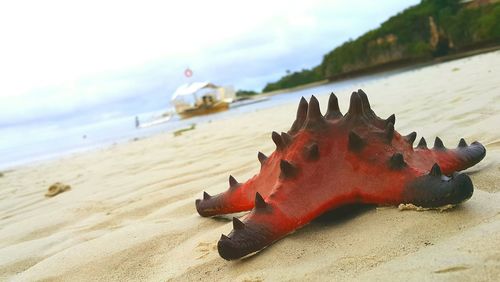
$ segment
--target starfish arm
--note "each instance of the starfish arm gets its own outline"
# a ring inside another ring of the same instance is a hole
[[[230,189],[222,193],[212,196],[205,192],[203,199],[196,199],[195,203],[197,211],[200,215],[204,217],[208,217],[239,212],[251,210],[254,205],[244,197],[238,197],[245,194],[231,189]]]
[[[454,149],[448,149],[443,146],[439,138],[436,138],[436,143],[440,144],[431,149],[417,147],[415,150],[415,156],[420,162],[424,162],[426,167],[432,163],[438,163],[443,173],[449,175],[456,171],[460,171],[473,166],[482,160],[486,154],[486,149],[480,142],[474,142],[468,146],[462,138],[458,147]]]
[[[449,204],[454,205],[459,204],[471,198],[474,188],[471,180],[466,174],[454,173],[449,177],[443,175],[442,176],[438,165],[436,163],[433,167],[430,173],[416,178],[407,183],[404,187],[402,197],[402,203],[410,203],[418,206],[431,208],[444,206]]]
[[[360,202],[368,204],[387,205],[410,204],[428,208],[445,206],[449,204],[454,205],[459,204],[471,198],[474,191],[471,179],[465,174],[456,172],[448,173],[446,176],[438,163],[434,163],[429,169],[424,169],[410,166],[406,164],[400,167],[393,167],[387,171],[381,170],[376,173],[372,174],[371,178],[365,178],[366,184],[359,192]],[[391,162],[394,163],[395,158],[391,158]],[[376,175],[380,177],[375,178]]]
[[[279,167],[279,153],[275,152],[268,158],[259,152],[259,160],[261,163],[261,172],[244,183],[238,183],[231,175],[229,181],[229,189],[222,193],[212,196],[205,192],[203,198],[195,200],[196,209],[201,216],[206,217],[234,213],[251,210],[254,206],[254,197],[256,192],[261,193],[264,197],[268,196],[272,189],[273,185],[278,177],[279,171],[276,167]]]
[[[454,171],[460,171],[468,168],[473,166],[479,162],[484,158],[486,154],[486,150],[482,144],[476,141],[470,145],[462,147],[458,147],[455,149],[451,149],[437,150],[436,155],[436,161],[441,167],[443,171],[447,174]]]
[[[294,230],[287,219],[274,207],[269,205],[259,209],[255,209],[247,215],[245,220],[241,223],[237,218],[233,218],[233,229],[228,236],[222,235],[217,245],[220,256],[227,260],[233,260],[238,259],[262,249]]]
[[[281,193],[281,195],[272,195],[265,201],[257,192],[255,207],[241,222],[238,218],[233,218],[233,229],[228,236],[222,235],[218,243],[218,250],[221,257],[227,260],[234,260],[259,251],[297,229],[307,224],[313,219],[322,214],[333,207],[340,206],[351,197],[340,196],[324,198],[324,202],[318,205],[302,206],[303,213],[289,213],[289,210],[280,205],[284,201],[275,199],[288,193]],[[302,194],[296,201],[291,200],[285,202],[290,210],[295,209],[299,206],[307,204],[310,199],[304,198]]]

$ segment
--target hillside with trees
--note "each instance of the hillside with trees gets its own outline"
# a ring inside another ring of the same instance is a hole
[[[411,7],[388,19],[378,28],[370,31],[352,41],[347,41],[324,56],[320,65],[309,70],[305,69],[288,74],[276,82],[268,83],[262,92],[266,92],[293,87],[325,79],[331,80],[352,74],[360,73],[431,60],[437,57],[444,56],[500,44],[500,0],[422,0],[420,4]]]

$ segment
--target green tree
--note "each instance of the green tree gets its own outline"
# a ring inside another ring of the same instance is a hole
[[[367,32],[355,40],[349,40],[323,56],[322,63],[311,70],[304,69],[298,72],[289,72],[276,82],[268,83],[263,91],[266,92],[300,85],[349,73],[393,63],[423,60],[490,44],[500,44],[500,3],[485,6],[477,8],[468,8],[457,0],[422,0],[420,4],[408,8],[382,23],[379,28]],[[437,34],[437,44],[431,44],[431,36]],[[435,23],[434,34],[431,34],[431,21]]]

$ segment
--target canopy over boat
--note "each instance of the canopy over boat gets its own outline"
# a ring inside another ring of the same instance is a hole
[[[182,85],[177,88],[172,97],[172,101],[176,100],[179,97],[184,96],[188,96],[193,95],[202,89],[207,88],[211,89],[215,89],[220,88],[214,84],[207,81],[205,82],[197,82],[187,83]]]

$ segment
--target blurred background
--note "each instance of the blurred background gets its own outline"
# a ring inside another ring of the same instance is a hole
[[[0,168],[11,166],[171,130],[217,117],[201,117],[184,120],[175,115],[170,99],[179,86],[198,81],[232,86],[239,98],[264,92],[269,93],[310,83],[329,82],[400,68],[498,46],[500,37],[500,0],[427,0],[331,1],[5,1],[0,4],[0,145]],[[147,121],[166,114],[171,120],[156,127],[136,129],[136,120]],[[234,114],[280,103],[287,99],[273,97],[269,101],[228,111]],[[224,113],[217,115],[222,118],[231,114]]]

